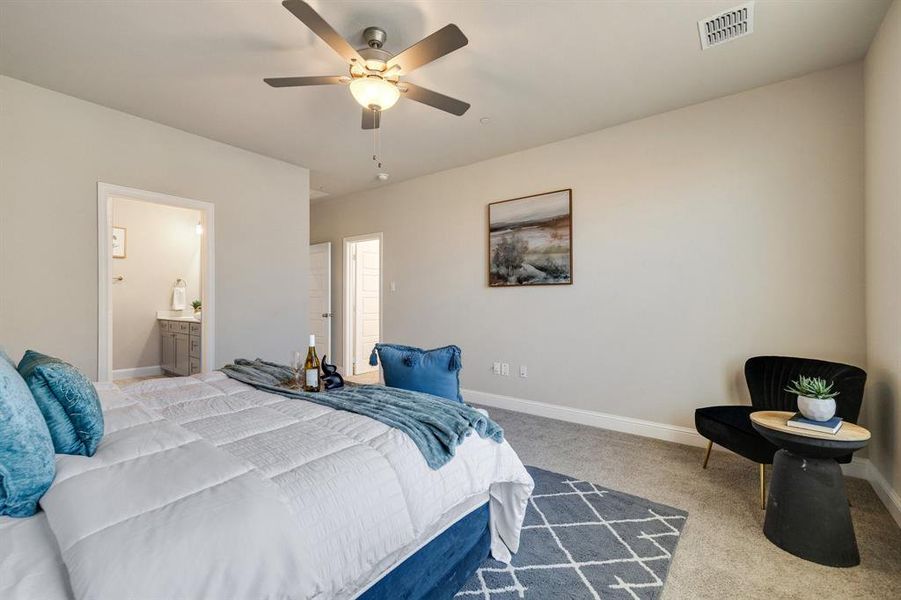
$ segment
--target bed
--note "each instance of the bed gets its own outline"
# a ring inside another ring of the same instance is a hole
[[[0,597],[7,598],[301,598],[370,599],[451,597],[487,555],[506,562],[518,548],[523,515],[534,483],[510,446],[471,435],[459,446],[453,459],[439,470],[429,469],[417,448],[405,434],[364,416],[263,392],[216,372],[187,378],[146,380],[123,388],[98,383],[106,427],[103,441],[94,457],[57,455],[57,478],[41,502],[42,513],[28,519],[0,518]]]

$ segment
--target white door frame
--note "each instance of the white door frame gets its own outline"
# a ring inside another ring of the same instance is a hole
[[[353,376],[354,330],[351,324],[354,317],[353,304],[353,295],[348,291],[354,289],[355,284],[352,277],[355,272],[353,265],[352,255],[350,251],[352,245],[358,242],[379,240],[379,323],[380,339],[383,334],[383,302],[384,292],[383,279],[384,245],[382,232],[367,234],[343,238],[343,283],[342,287],[343,303],[343,311],[342,315],[344,374]]]
[[[327,253],[328,259],[326,262],[327,275],[326,273],[327,289],[327,300],[329,319],[326,329],[327,333],[326,345],[328,350],[327,354],[331,356],[332,364],[335,364],[336,359],[333,355],[332,342],[332,328],[333,322],[332,297],[332,283],[331,279],[332,275],[331,260],[331,242],[323,242],[316,244],[311,244],[310,249],[318,247],[323,247],[327,248]]]
[[[133,188],[98,182],[97,194],[98,204],[98,382],[110,381],[112,377],[113,326],[112,321],[112,262],[111,249],[112,207],[113,199],[118,197],[196,210],[200,212],[203,231],[201,242],[201,295],[203,304],[202,355],[201,372],[209,372],[215,367],[215,297],[214,206],[212,202],[201,201]]]

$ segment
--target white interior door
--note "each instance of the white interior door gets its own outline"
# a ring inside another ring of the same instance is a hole
[[[355,331],[354,374],[363,374],[378,369],[369,365],[369,356],[373,347],[380,340],[380,243],[377,239],[354,243],[355,252],[354,321]]]
[[[331,261],[331,242],[310,245],[309,292],[309,323],[310,333],[316,335],[316,345],[317,353],[320,359],[331,354],[331,275],[330,271]],[[329,356],[329,362],[333,365],[336,361],[335,357]]]

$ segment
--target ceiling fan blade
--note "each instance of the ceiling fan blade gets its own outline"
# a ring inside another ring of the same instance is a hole
[[[402,92],[402,96],[407,98],[433,107],[458,116],[462,115],[470,108],[470,104],[462,101],[407,82],[402,82],[397,86]]]
[[[362,113],[362,129],[367,130],[378,129],[380,125],[380,119],[381,111],[363,108]]]
[[[300,0],[284,0],[281,4],[324,41],[341,56],[350,62],[358,61],[362,63],[363,59],[355,49],[339,34],[308,4]]]
[[[393,57],[387,63],[387,69],[398,66],[401,74],[407,74],[419,67],[435,60],[468,44],[468,40],[461,30],[454,24],[449,24]]]
[[[275,88],[284,87],[311,86],[322,85],[341,84],[346,82],[348,78],[343,76],[312,76],[308,77],[288,77],[264,78],[264,82]]]

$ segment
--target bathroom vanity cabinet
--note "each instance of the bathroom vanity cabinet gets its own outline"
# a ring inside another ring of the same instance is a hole
[[[184,319],[159,319],[161,342],[161,368],[168,374],[187,376],[201,372],[202,347],[201,342],[201,323],[196,321]]]

